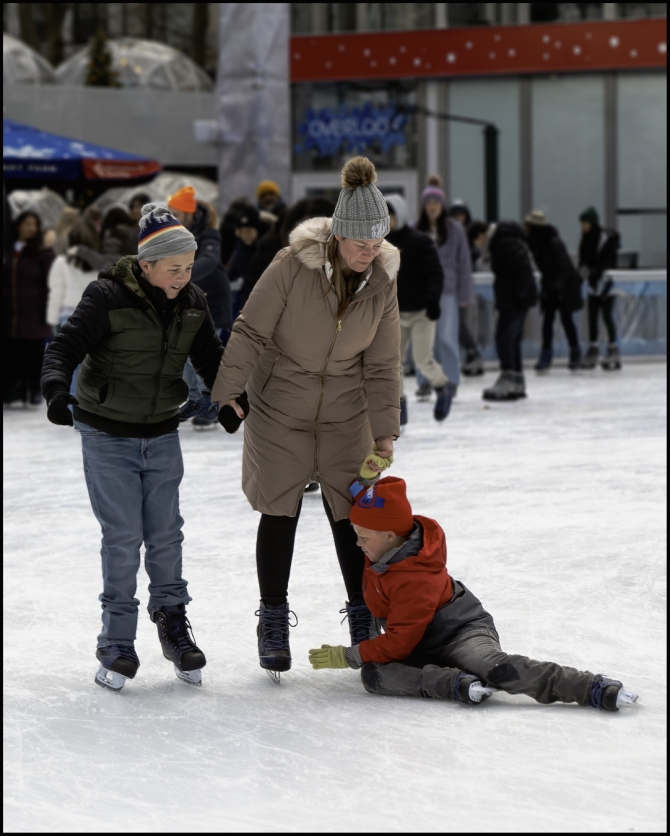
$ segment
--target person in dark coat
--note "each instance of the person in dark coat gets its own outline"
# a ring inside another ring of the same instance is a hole
[[[475,339],[467,323],[467,307],[461,306],[459,310],[459,332],[458,337],[460,346],[465,352],[465,359],[461,367],[462,373],[466,376],[476,376],[484,373],[483,361]],[[475,259],[473,255],[470,233],[470,227],[472,223],[471,213],[467,204],[462,199],[457,199],[452,202],[449,212],[449,216],[462,224],[466,232],[470,246],[470,250],[473,273],[475,270]]]
[[[397,281],[398,302],[400,314],[401,342],[400,354],[402,363],[411,344],[414,364],[437,394],[434,410],[434,418],[440,422],[448,416],[453,398],[453,383],[449,391],[449,380],[434,355],[436,324],[440,316],[440,305],[444,276],[435,245],[429,235],[414,229],[407,222],[407,204],[400,194],[385,195],[389,210],[391,230],[385,238],[399,249],[401,257]],[[407,403],[404,393],[401,399],[401,426],[408,422]]]
[[[565,245],[554,226],[548,223],[545,213],[540,210],[534,210],[525,217],[526,231],[530,248],[541,277],[540,305],[543,313],[542,342],[541,354],[535,367],[539,373],[548,371],[551,366],[553,354],[553,335],[555,314],[559,313],[570,349],[569,368],[574,371],[580,367],[581,351],[577,331],[572,318],[573,312],[584,307],[581,292],[581,278],[568,253]]]
[[[217,212],[212,205],[195,198],[195,188],[188,186],[179,190],[168,199],[168,207],[172,213],[196,238],[197,247],[191,279],[206,295],[209,309],[223,344],[227,341],[232,323],[232,295],[227,272],[221,262]],[[193,426],[197,429],[216,429],[218,409],[216,404],[212,404],[209,390],[200,376],[196,373],[191,361],[187,360],[184,370],[184,378],[189,388],[188,400],[181,407],[179,417],[181,422],[193,419]]]
[[[620,236],[618,231],[601,228],[597,211],[591,206],[580,215],[582,235],[579,247],[579,268],[588,285],[589,348],[582,364],[582,368],[591,369],[595,368],[599,355],[598,321],[601,313],[607,331],[609,343],[606,357],[600,362],[604,370],[616,370],[622,368],[613,313],[616,298],[613,287],[613,281],[606,276],[606,271],[617,268],[617,253],[620,246]]]
[[[247,211],[252,204],[248,197],[239,197],[232,201],[227,210],[223,216],[220,227],[221,245],[221,260],[226,269],[230,271],[230,265],[237,241],[236,226],[236,221],[239,215]]]
[[[521,348],[524,324],[528,310],[536,304],[538,297],[531,256],[525,233],[517,222],[503,221],[490,226],[488,234],[488,246],[494,281],[493,289],[498,317],[495,337],[496,347],[500,363],[501,373],[493,387],[484,390],[483,395],[484,400],[515,400],[526,396],[525,381],[523,373]]]
[[[139,255],[122,257],[88,285],[78,306],[46,350],[41,386],[48,405],[47,417],[53,424],[76,427],[81,437],[87,486],[93,510],[102,530],[102,624],[95,653],[100,663],[96,683],[118,691],[136,673],[140,663],[134,648],[138,620],[137,577],[142,542],[146,545],[145,564],[150,579],[148,611],[157,628],[164,656],[175,664],[177,677],[198,685],[207,660],[190,635],[185,606],[191,601],[182,571],[183,520],[179,511],[179,487],[184,471],[178,431],[178,409],[188,389],[181,376],[188,356],[209,386],[214,382],[223,352],[203,291],[189,281],[197,245],[194,236],[179,223],[164,205],[147,204],[140,223]],[[74,398],[69,393],[73,370],[82,363]]]
[[[234,221],[235,225],[236,243],[228,270],[233,294],[233,319],[236,319],[246,299],[243,298],[243,289],[254,257],[259,251],[260,241],[266,233],[270,232],[271,226],[261,218],[259,211],[254,206],[249,206],[236,216]]]
[[[56,256],[53,249],[42,247],[42,226],[39,216],[34,212],[28,210],[21,213],[13,222],[11,247],[3,250],[3,338],[4,360],[3,403],[9,403],[19,398],[26,404],[39,405],[42,401],[40,390],[40,376],[46,340],[53,336],[53,330],[46,320],[49,269]]]

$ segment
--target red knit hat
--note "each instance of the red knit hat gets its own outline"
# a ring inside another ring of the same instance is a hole
[[[368,529],[379,531],[392,531],[401,536],[409,534],[414,524],[411,507],[406,495],[406,485],[403,479],[391,476],[379,480],[371,488],[365,488],[358,494],[350,512],[350,521],[355,524]]]

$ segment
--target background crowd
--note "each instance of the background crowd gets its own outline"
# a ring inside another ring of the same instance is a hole
[[[474,271],[492,272],[497,320],[494,339],[501,370],[496,383],[482,392],[485,400],[516,400],[527,395],[520,348],[528,309],[540,304],[542,314],[542,344],[535,370],[545,374],[552,365],[555,320],[558,315],[570,349],[568,365],[571,370],[596,368],[599,359],[604,370],[621,368],[613,311],[616,297],[607,271],[616,267],[620,237],[616,231],[603,228],[594,208],[575,213],[583,231],[575,264],[558,231],[541,210],[532,211],[522,220],[488,224],[472,217],[466,201],[448,201],[439,176],[432,175],[422,193],[418,223],[409,224],[410,211],[402,194],[385,194],[392,222],[388,239],[402,251],[398,288],[401,322],[403,371],[416,377],[416,397],[425,401],[435,396],[434,415],[438,422],[447,418],[462,375],[475,376],[485,373],[480,347],[468,326],[467,309],[475,303]],[[103,212],[94,204],[82,211],[67,206],[54,228],[43,228],[38,210],[27,209],[12,219],[6,195],[4,203],[3,276],[4,406],[36,406],[42,402],[39,380],[45,346],[73,312],[89,282],[96,279],[99,271],[123,256],[137,254],[140,208],[151,200],[147,194],[135,193],[129,205],[113,204]],[[194,234],[198,245],[192,279],[205,293],[218,332],[225,346],[232,325],[258,280],[280,249],[288,245],[290,233],[305,219],[331,216],[335,205],[323,197],[304,198],[287,207],[277,183],[267,179],[258,184],[255,198],[241,197],[233,201],[220,219],[213,205],[197,198],[194,187],[186,186],[168,198],[169,210]],[[217,405],[211,402],[210,393],[189,362],[184,373],[190,394],[179,415],[198,429],[216,428]],[[587,297],[589,344],[583,353],[572,316]],[[599,321],[602,317],[608,340],[604,356],[600,356]],[[407,399],[402,396],[401,421],[408,422]]]

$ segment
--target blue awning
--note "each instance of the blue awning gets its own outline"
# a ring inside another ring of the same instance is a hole
[[[59,180],[131,180],[150,177],[162,171],[159,163],[136,155],[53,134],[3,118],[3,174],[6,179]]]

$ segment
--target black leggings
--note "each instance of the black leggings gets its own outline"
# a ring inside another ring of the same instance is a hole
[[[559,312],[562,325],[568,342],[571,349],[579,349],[579,340],[576,328],[570,312],[566,312],[551,303],[545,303],[544,308],[542,330],[542,349],[551,351],[553,343],[553,327],[556,312]]]
[[[296,532],[302,504],[302,500],[295,517],[262,514],[257,537],[256,559],[261,599],[266,606],[278,606],[286,602]],[[362,551],[356,544],[356,535],[348,519],[335,522],[325,496],[323,496],[323,503],[332,532],[336,550],[350,605],[363,604],[362,587],[362,579],[364,567],[364,556]]]
[[[18,395],[26,399],[27,395],[26,390],[30,390],[30,394],[36,397],[40,392],[40,379],[45,347],[45,339],[20,339],[5,339],[3,344],[4,359],[3,401],[9,401]]]
[[[617,340],[616,328],[613,317],[613,312],[616,296],[612,295],[602,297],[589,295],[588,302],[589,338],[591,343],[596,343],[599,341],[598,336],[598,315],[601,310],[603,319],[608,335],[609,343],[615,343]]]

